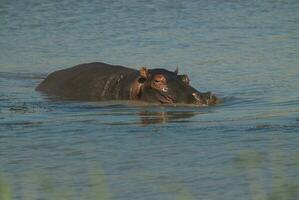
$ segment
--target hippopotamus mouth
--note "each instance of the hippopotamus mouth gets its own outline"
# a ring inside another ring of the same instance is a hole
[[[163,104],[173,104],[174,102],[174,98],[170,95],[164,92],[157,92],[157,95],[156,95],[159,100],[160,103]]]
[[[210,92],[204,93],[199,93],[193,92],[195,93],[192,93],[193,100],[191,105],[201,106],[205,106],[212,105],[216,104],[219,100],[215,95]],[[166,92],[162,92],[160,91],[156,93],[156,97],[162,105],[163,104],[172,105],[177,104],[181,104],[183,103],[176,102],[175,98]]]

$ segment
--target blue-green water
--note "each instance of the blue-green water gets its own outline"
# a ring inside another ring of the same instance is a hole
[[[12,189],[13,199],[50,199],[52,193],[69,192],[70,199],[86,199],[86,194],[92,194],[94,169],[99,171],[111,199],[129,200],[134,199],[205,199],[209,200],[254,199],[296,199],[299,174],[299,4],[297,0],[276,1],[272,0],[254,1],[189,0],[185,1],[89,1],[27,0],[19,1],[1,0],[0,7],[0,172]],[[201,108],[187,107],[143,107],[114,102],[97,103],[60,101],[54,100],[35,91],[35,87],[49,72],[82,63],[99,61],[136,68],[145,65],[151,68],[162,67],[173,71],[178,64],[181,73],[187,73],[191,79],[191,84],[200,91],[212,91],[225,100],[221,105]]]

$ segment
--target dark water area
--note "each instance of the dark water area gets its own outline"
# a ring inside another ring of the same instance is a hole
[[[298,199],[299,174],[299,2],[295,0],[283,1],[264,0],[260,1],[135,1],[56,1],[42,0],[8,1],[2,0],[0,6],[0,198],[6,195],[14,199],[150,199],[221,199],[225,200],[236,199]],[[86,62],[98,61],[122,65],[137,69],[144,65],[150,68],[165,68],[173,71],[178,64],[180,73],[189,75],[192,85],[200,91],[212,91],[224,100],[220,105],[207,107],[173,106],[157,106],[145,105],[134,102],[84,102],[63,100],[36,92],[35,88],[50,72]]]

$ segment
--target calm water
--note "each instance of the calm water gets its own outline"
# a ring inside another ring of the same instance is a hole
[[[0,7],[0,172],[3,184],[10,185],[14,199],[62,199],[62,195],[68,195],[69,199],[97,199],[102,195],[107,199],[127,200],[138,199],[158,200],[187,199],[227,200],[236,199],[297,199],[299,182],[299,0],[275,1],[225,1],[219,0],[155,1],[89,1],[27,0],[19,1],[1,0]],[[166,68],[172,70],[178,65],[181,72],[189,74],[192,85],[201,91],[211,90],[225,100],[220,106],[200,108],[188,107],[141,107],[122,102],[75,102],[54,100],[33,90],[49,72],[82,63],[98,61],[127,66],[138,69],[141,65]]]

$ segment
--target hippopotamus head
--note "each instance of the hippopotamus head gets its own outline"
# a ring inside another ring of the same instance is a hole
[[[146,67],[142,67],[140,71],[140,76],[138,80],[140,90],[139,95],[139,99],[149,102],[155,103],[170,104],[185,104],[206,105],[210,105],[218,103],[218,98],[209,92],[202,93],[193,88],[190,84],[190,80],[188,76],[184,74],[179,76],[177,69],[173,72],[163,69],[147,69]]]

